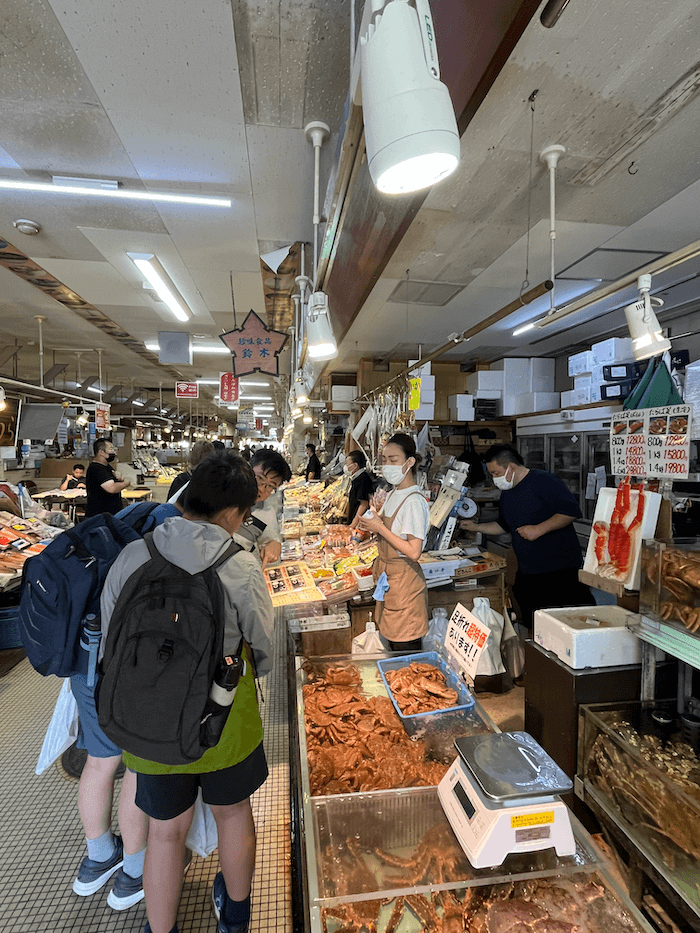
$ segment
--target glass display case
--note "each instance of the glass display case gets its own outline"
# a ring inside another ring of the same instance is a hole
[[[670,538],[643,541],[641,556],[642,570],[640,584],[640,613],[658,621],[666,621],[679,630],[695,633],[700,631],[700,538]]]
[[[658,715],[659,706],[654,708],[655,716],[640,703],[604,704],[581,707],[582,727],[579,731],[579,753],[578,774],[583,780],[586,799],[590,798],[626,835],[691,913],[694,930],[700,927],[700,757],[674,730],[675,707],[671,700],[662,717]]]
[[[554,435],[549,438],[550,453],[549,462],[549,468],[552,473],[561,479],[577,499],[581,496],[582,488],[581,478],[582,466],[581,435],[571,435],[560,436]]]
[[[545,439],[544,435],[533,435],[519,438],[517,444],[519,452],[523,458],[525,466],[531,469],[538,469],[543,470],[547,468],[545,453]]]

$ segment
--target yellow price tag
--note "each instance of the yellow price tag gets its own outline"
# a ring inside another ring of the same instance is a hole
[[[420,396],[421,378],[410,378],[409,381],[410,388],[409,389],[409,411],[416,411],[420,406]]]
[[[527,814],[523,814],[511,817],[511,827],[515,829],[546,824],[550,824],[554,822],[554,811],[546,811],[546,812]]]

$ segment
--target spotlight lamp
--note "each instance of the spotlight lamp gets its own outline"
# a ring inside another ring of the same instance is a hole
[[[306,410],[303,415],[303,424],[307,424],[308,425],[313,423],[313,418],[311,412],[308,410]]]
[[[328,296],[323,292],[317,291],[310,296],[307,312],[307,346],[309,357],[317,361],[328,360],[337,356],[337,346],[333,333],[328,304]]]
[[[84,427],[88,424],[89,420],[89,416],[87,412],[82,408],[80,412],[76,419],[76,424],[82,427]]]
[[[6,406],[6,393],[4,387],[0,386],[0,411],[5,410]]]
[[[636,360],[642,360],[659,355],[671,349],[671,341],[664,337],[660,324],[652,308],[652,302],[660,306],[664,303],[660,298],[650,298],[651,280],[651,275],[645,274],[638,277],[638,285],[640,296],[638,301],[625,307],[625,315],[633,344],[633,351]]]
[[[405,0],[375,3],[367,34],[361,38],[361,88],[367,159],[372,180],[378,190],[388,194],[408,193],[431,186],[454,172],[459,162],[460,142],[454,111],[446,85],[441,82],[433,24],[428,0],[413,0],[415,7]]]
[[[308,401],[308,396],[303,374],[301,370],[297,372],[294,384],[294,389],[297,405],[302,406],[306,405]]]

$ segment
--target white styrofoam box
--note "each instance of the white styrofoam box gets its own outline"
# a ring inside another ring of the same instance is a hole
[[[421,380],[421,392],[424,390],[435,391],[435,376],[430,375],[420,376]]]
[[[420,405],[429,404],[434,404],[436,395],[435,390],[425,390],[421,385],[420,396]]]
[[[628,617],[636,615],[618,606],[607,605],[603,606],[589,606],[560,609],[538,609],[534,615],[534,642],[552,652],[570,668],[579,669],[590,667],[611,667],[621,665],[641,664],[641,641],[625,627]],[[600,624],[590,623],[586,619],[597,620]]]
[[[411,375],[416,377],[431,376],[431,364],[432,363],[428,362],[417,368],[412,371]],[[411,366],[415,364],[421,362],[418,360],[408,360],[408,366]]]
[[[569,376],[573,376],[583,374],[592,371],[593,363],[593,357],[591,349],[573,355],[568,358],[568,372]]]
[[[504,393],[503,398],[503,415],[506,416],[517,414],[517,407],[519,395],[510,393]]]
[[[590,403],[598,402],[602,401],[601,384],[597,383],[593,383],[590,388]]]
[[[583,405],[587,404],[591,402],[591,387],[566,391],[561,393],[561,397],[560,404],[562,408]]]
[[[554,391],[555,369],[555,359],[530,358],[530,387],[529,391],[535,393],[550,393]]]
[[[449,414],[450,420],[458,422],[471,421],[475,420],[475,408],[472,406],[462,406],[457,408],[449,408]]]
[[[592,374],[585,374],[583,375],[579,375],[574,377],[574,389],[589,388],[592,384]]]
[[[504,398],[506,395],[517,396],[522,392],[524,387],[529,387],[530,383],[530,358],[505,358],[492,364],[492,369],[502,370],[503,376],[503,386]]]
[[[331,385],[331,401],[350,401],[355,399],[357,395],[357,386],[335,385]]]
[[[632,342],[632,338],[627,338],[613,337],[592,345],[591,351],[593,356],[593,364],[599,364],[615,362],[625,362],[634,360],[634,355]]]
[[[528,392],[524,392],[515,398],[515,414],[527,414],[535,412],[534,403],[534,393]]]
[[[477,390],[474,396],[475,400],[500,400],[502,397],[502,392],[499,390]]]
[[[448,396],[448,406],[455,408],[459,406],[473,406],[474,398],[472,395],[459,394],[461,395],[454,395]]]
[[[560,406],[560,393],[556,392],[535,392],[529,393],[533,396],[534,412],[540,412],[558,409]]]
[[[418,409],[414,413],[416,420],[427,421],[434,419],[434,404],[428,404],[424,405],[420,405]]]
[[[466,386],[467,392],[474,394],[483,391],[502,391],[503,387],[503,372],[498,370],[483,370],[468,374],[466,381]]]

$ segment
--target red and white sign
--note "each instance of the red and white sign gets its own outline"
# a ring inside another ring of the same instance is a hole
[[[199,391],[197,382],[186,382],[176,382],[175,391],[176,398],[191,399],[195,399],[199,397]]]
[[[261,418],[256,418],[255,421],[255,426],[256,430],[261,431],[263,427],[263,419]]]
[[[232,373],[220,373],[220,398],[222,402],[232,403],[238,401],[239,395],[239,379]]]
[[[446,634],[445,643],[448,654],[455,659],[466,675],[473,680],[476,674],[479,659],[484,649],[490,633],[490,629],[459,602],[449,620]]]
[[[110,430],[110,406],[111,405],[99,402],[95,402],[95,425],[97,430],[107,431]]]

